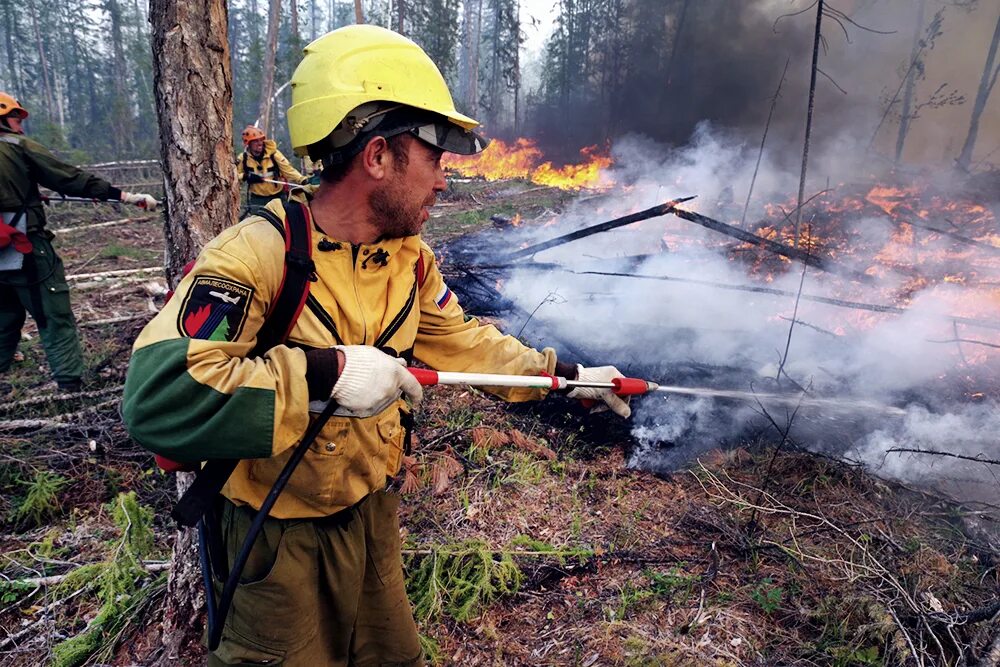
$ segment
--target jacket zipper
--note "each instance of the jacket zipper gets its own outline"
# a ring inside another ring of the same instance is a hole
[[[322,306],[311,292],[307,297],[306,304],[310,310],[330,332],[334,337],[336,344],[340,345],[344,344],[337,330],[335,323],[330,315]]]
[[[411,311],[417,294],[417,283],[415,279],[408,298],[403,307],[392,320],[389,325],[377,339],[374,344],[375,347],[380,347],[386,344],[404,323]]]

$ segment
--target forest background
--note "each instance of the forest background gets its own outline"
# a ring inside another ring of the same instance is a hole
[[[420,43],[440,66],[454,93],[459,109],[481,120],[491,137],[531,136],[554,161],[572,160],[583,146],[606,145],[632,132],[668,145],[683,145],[706,120],[755,144],[767,117],[770,98],[786,62],[790,63],[781,101],[774,114],[776,153],[801,141],[814,21],[804,0],[563,0],[553,3],[520,0],[234,0],[229,3],[229,39],[232,64],[235,130],[258,121],[290,155],[283,112],[291,102],[288,82],[306,44],[324,32],[355,21],[359,9],[367,22],[391,27]],[[978,0],[847,0],[837,4],[843,28],[827,28],[820,63],[816,133],[820,146],[873,148],[892,165],[904,160],[948,165],[961,154],[996,21],[994,3]],[[28,133],[76,163],[152,158],[158,154],[147,6],[138,0],[0,0],[0,88],[14,93],[32,112]],[[1000,147],[1000,116],[994,95],[983,117],[971,166],[988,166]]]

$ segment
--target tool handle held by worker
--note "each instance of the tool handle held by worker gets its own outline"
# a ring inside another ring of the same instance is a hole
[[[656,389],[658,385],[643,379],[622,377],[614,378],[608,382],[585,382],[547,374],[530,376],[453,372],[414,368],[406,369],[424,386],[443,384],[457,384],[473,386],[493,386],[539,388],[554,390],[569,390],[579,387],[590,387],[607,388],[619,395],[640,395]]]

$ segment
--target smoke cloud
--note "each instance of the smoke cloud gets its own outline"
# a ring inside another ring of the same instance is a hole
[[[988,347],[954,343],[956,337],[1000,345],[990,306],[1000,295],[1000,256],[985,251],[973,252],[943,236],[925,234],[896,261],[877,263],[876,257],[899,244],[900,227],[883,214],[829,213],[841,190],[866,192],[875,180],[858,190],[856,169],[836,174],[856,185],[833,182],[831,195],[806,208],[804,220],[820,238],[837,228],[851,240],[853,256],[835,256],[837,263],[860,271],[878,265],[877,278],[864,283],[809,267],[803,274],[802,263],[778,261],[731,238],[671,216],[649,220],[538,252],[532,259],[545,267],[513,270],[501,291],[527,316],[508,324],[534,344],[572,350],[585,363],[613,363],[625,372],[664,383],[759,392],[809,390],[809,395],[906,408],[905,417],[858,409],[856,405],[801,408],[794,418],[788,406],[654,394],[638,401],[633,412],[631,465],[659,471],[676,469],[710,448],[735,444],[762,435],[774,442],[782,437],[771,422],[793,425],[788,437],[796,444],[865,464],[885,475],[946,486],[952,494],[984,500],[1000,499],[988,465],[887,451],[895,447],[932,449],[1000,459],[995,437],[1000,415],[993,390],[999,357]],[[634,135],[613,145],[615,165],[606,175],[610,190],[603,196],[578,198],[553,224],[508,230],[479,247],[514,249],[682,196],[699,195],[687,208],[738,225],[757,153],[736,133],[701,123],[686,146],[673,149]],[[799,174],[785,170],[770,151],[764,154],[748,216],[748,228],[767,217],[771,202],[788,202]],[[960,270],[973,258],[976,286],[918,279],[927,253],[952,253]],[[870,312],[816,301],[823,298],[900,307],[903,313]],[[767,273],[753,268],[758,255],[769,259],[776,269]],[[922,222],[947,227],[947,220],[932,211]],[[987,326],[956,323],[954,316],[979,317]],[[741,291],[739,287],[763,287],[779,294]],[[847,137],[831,144],[862,150]],[[992,397],[979,404],[969,404],[977,391]],[[825,154],[817,152],[814,159],[832,164]],[[599,275],[617,272],[646,278]],[[795,307],[800,281],[804,298]],[[791,319],[797,320],[788,344]]]

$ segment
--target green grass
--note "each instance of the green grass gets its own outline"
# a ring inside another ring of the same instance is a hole
[[[109,259],[126,258],[141,261],[151,261],[156,258],[156,253],[148,249],[122,245],[118,243],[112,243],[102,249],[99,256],[105,259]]]

